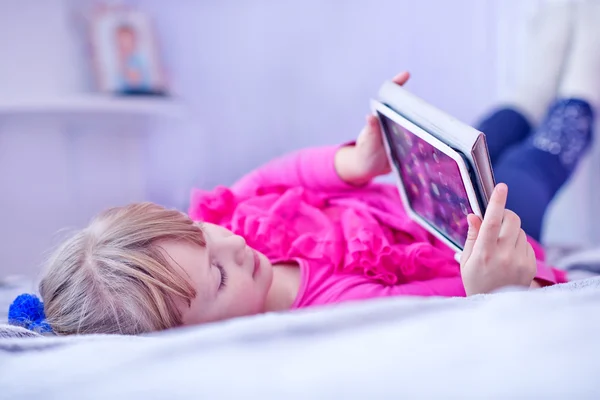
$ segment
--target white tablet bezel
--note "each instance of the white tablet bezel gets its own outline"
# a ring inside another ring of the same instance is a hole
[[[371,105],[372,110],[376,115],[380,113],[395,122],[415,135],[430,144],[449,157],[454,160],[458,167],[461,178],[463,182],[469,203],[474,214],[483,217],[475,189],[470,177],[468,167],[463,158],[458,152],[417,125],[402,116],[391,108],[376,100],[372,100]],[[463,248],[456,244],[439,230],[431,223],[415,212],[411,206],[401,175],[392,158],[391,148],[386,135],[383,133],[384,127],[380,119],[379,121],[382,132],[383,140],[389,162],[397,181],[397,187],[406,211],[412,219],[417,222],[432,234],[445,243],[457,253],[461,253]]]

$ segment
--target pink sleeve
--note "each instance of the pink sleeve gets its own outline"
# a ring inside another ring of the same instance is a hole
[[[380,296],[432,296],[455,297],[465,297],[466,293],[462,281],[462,277],[454,277],[450,278],[438,278],[426,281],[416,281],[405,284],[390,286],[378,286],[382,293]]]
[[[398,285],[389,287],[384,287],[381,289],[388,292],[385,296],[411,295],[414,296],[433,296],[456,297],[465,297],[466,293],[464,287],[461,277],[453,277],[451,278],[438,278],[427,281],[417,281],[402,285]],[[558,283],[563,283],[567,281],[561,272],[549,267],[542,263],[538,262],[538,271],[535,279],[544,286],[550,285]]]
[[[545,252],[542,246],[538,242],[531,238],[528,238],[529,243],[531,244],[537,260],[537,271],[535,279],[537,282],[543,286],[547,286],[555,284],[568,282],[567,276],[565,271],[559,270],[548,266],[545,262]]]
[[[382,290],[386,293],[379,296],[397,296],[401,295],[412,296],[433,296],[456,297],[465,297],[466,293],[462,281],[462,277],[454,277],[452,278],[438,278],[427,281],[417,281],[402,285],[388,287],[375,285],[377,287],[369,290]],[[564,271],[557,270],[549,267],[542,262],[538,262],[537,273],[535,279],[544,286],[567,282]]]
[[[547,286],[555,284],[564,283],[568,282],[567,276],[565,271],[560,270],[550,267],[543,262],[538,260],[537,265],[537,272],[535,278],[536,281],[543,286]]]
[[[253,195],[259,187],[276,186],[295,187],[299,186],[317,190],[323,190],[356,188],[341,180],[335,169],[335,155],[340,146],[328,146],[322,147],[303,149],[278,158],[251,172],[242,178],[232,186],[233,193]]]
[[[364,300],[384,297],[401,296],[407,296],[430,297],[434,296],[443,297],[465,297],[466,295],[461,277],[453,277],[451,278],[438,278],[426,281],[418,281],[392,286],[387,286],[371,282],[365,282],[359,285],[352,285],[338,292],[337,298],[332,298],[333,302],[339,302],[353,300]]]

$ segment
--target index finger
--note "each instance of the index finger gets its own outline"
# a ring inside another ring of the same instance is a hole
[[[478,241],[483,246],[495,244],[498,238],[502,224],[507,199],[508,187],[502,183],[497,185],[493,192],[486,210],[480,230]]]
[[[403,85],[408,81],[410,77],[410,73],[406,71],[405,71],[396,75],[392,80],[392,81],[398,85],[402,86]]]

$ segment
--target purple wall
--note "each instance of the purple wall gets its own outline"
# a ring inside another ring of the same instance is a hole
[[[217,184],[229,184],[245,172],[275,156],[299,147],[338,142],[354,138],[362,126],[370,101],[381,82],[405,68],[414,73],[409,89],[469,123],[492,101],[496,85],[494,8],[492,2],[477,0],[433,1],[364,0],[336,1],[332,0],[280,1],[260,0],[189,1],[167,2],[154,0],[141,2],[156,19],[175,90],[189,103],[192,119],[177,129],[171,126],[156,133],[151,143],[152,199],[167,204],[179,204],[186,199],[190,184],[210,188]]]
[[[101,209],[146,198],[171,206],[185,207],[191,186],[210,188],[218,184],[230,184],[244,173],[275,156],[300,147],[345,141],[356,137],[380,83],[404,68],[415,74],[409,88],[445,110],[470,123],[493,99],[497,84],[497,5],[508,0],[376,0],[372,1],[344,0],[242,0],[196,1],[138,0],[139,6],[154,15],[175,91],[188,105],[188,116],[180,120],[164,120],[160,126],[147,126],[142,118],[122,125],[112,116],[95,112],[74,122],[72,113],[41,118],[37,112],[10,113],[11,101],[20,96],[27,102],[47,104],[86,95],[85,60],[90,56],[78,52],[80,35],[71,28],[67,6],[81,3],[70,0],[0,0],[0,57],[9,61],[0,65],[0,277],[13,273],[35,275],[48,252],[62,236],[62,229],[83,227]]]

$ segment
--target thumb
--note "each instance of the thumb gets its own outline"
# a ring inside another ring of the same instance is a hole
[[[380,125],[379,120],[375,115],[368,115],[366,119],[367,124],[367,128],[374,138],[381,140],[382,138],[382,134]]]
[[[473,214],[469,214],[467,217],[469,227],[465,244],[462,254],[460,262],[462,264],[467,261],[470,257],[473,251],[474,246],[480,230],[482,222],[481,218]]]
[[[376,138],[378,134],[381,136],[380,131],[379,122],[376,116],[372,115],[366,115],[366,123],[359,135],[356,141],[362,144],[369,141],[374,137]]]

